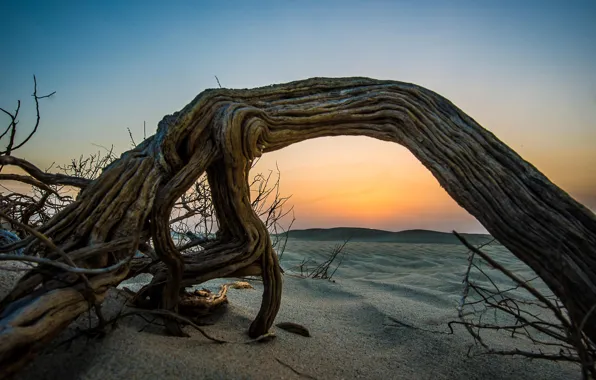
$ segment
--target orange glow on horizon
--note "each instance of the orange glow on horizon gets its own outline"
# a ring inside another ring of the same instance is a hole
[[[317,139],[297,144],[280,151],[266,154],[253,170],[253,173],[264,172],[278,165],[281,173],[281,192],[283,196],[292,195],[288,204],[294,205],[298,228],[340,226],[358,226],[399,230],[402,226],[431,225],[436,221],[449,229],[450,221],[464,221],[471,226],[475,225],[481,230],[480,224],[451,198],[429,171],[406,149],[398,145],[362,137],[334,137]],[[586,150],[576,150],[566,154],[576,160],[565,160],[564,165],[546,152],[516,149],[524,158],[529,160],[550,179],[566,190],[580,191],[586,187],[586,175],[577,181],[577,169],[569,169],[571,165],[583,168],[586,174],[593,153]],[[596,185],[596,175],[590,180]]]

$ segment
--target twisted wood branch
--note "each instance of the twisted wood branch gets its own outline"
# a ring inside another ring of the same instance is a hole
[[[574,319],[580,321],[587,317],[583,332],[596,341],[596,316],[588,312],[596,302],[596,216],[551,182],[534,167],[446,99],[431,91],[412,84],[363,78],[314,78],[290,83],[248,90],[217,89],[204,91],[181,111],[162,120],[156,133],[109,165],[97,179],[85,186],[76,201],[39,229],[66,253],[140,233],[150,232],[161,264],[147,293],[155,308],[176,311],[180,288],[218,277],[225,277],[239,273],[260,273],[265,283],[261,308],[249,331],[253,338],[267,332],[278,312],[281,296],[281,275],[266,227],[251,207],[248,174],[252,161],[263,154],[309,139],[326,136],[359,135],[397,143],[406,147],[427,167],[450,196],[480,221],[493,236],[535,271],[562,301]],[[0,303],[0,359],[2,367],[18,347],[4,342],[20,341],[18,349],[33,353],[36,343],[56,334],[83,310],[82,306],[66,310],[53,301],[55,289],[33,291],[40,278],[34,273],[25,276],[7,302]],[[212,191],[212,197],[220,227],[215,241],[206,243],[203,250],[181,257],[169,235],[168,218],[176,199],[206,171]],[[87,268],[99,268],[113,265],[131,253],[126,248],[84,259]],[[18,317],[32,309],[39,313],[58,308],[52,326],[29,319],[24,324]],[[56,254],[33,243],[28,249],[50,258],[57,258]],[[180,330],[170,322],[169,332],[180,334]],[[112,276],[107,283],[114,285],[121,277]],[[105,274],[90,278],[91,284]]]

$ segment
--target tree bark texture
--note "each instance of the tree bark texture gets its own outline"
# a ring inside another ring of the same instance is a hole
[[[265,283],[261,308],[249,330],[252,337],[267,333],[280,307],[282,278],[267,230],[251,207],[248,176],[252,161],[262,155],[308,139],[326,136],[365,136],[402,145],[415,155],[457,203],[478,219],[487,230],[516,256],[532,268],[561,300],[578,323],[586,319],[583,332],[596,342],[596,313],[587,313],[596,302],[596,216],[550,181],[533,166],[445,98],[429,90],[413,84],[364,78],[313,78],[284,84],[244,90],[217,89],[204,91],[182,110],[161,120],[156,134],[106,168],[98,179],[85,185],[77,200],[40,230],[69,255],[93,246],[116,241],[123,242],[117,248],[96,256],[77,258],[77,265],[89,268],[103,268],[122,260],[144,239],[152,236],[156,251],[162,262],[147,293],[155,307],[176,311],[180,289],[215,278],[232,276],[238,273],[260,273]],[[80,279],[71,279],[67,286],[35,271],[25,275],[13,291],[0,304],[0,365],[17,369],[20,364],[12,364],[16,353],[32,353],[89,307],[89,301],[74,289],[84,287]],[[206,171],[220,227],[215,241],[199,252],[184,257],[177,251],[170,235],[169,218],[174,202]],[[89,277],[98,298],[104,297],[107,286],[115,286],[126,274],[128,266],[118,271]],[[60,256],[33,242],[27,249],[58,260]],[[167,327],[174,335],[182,332],[171,321]]]

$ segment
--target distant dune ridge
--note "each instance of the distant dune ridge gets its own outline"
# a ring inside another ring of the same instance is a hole
[[[350,237],[350,241],[369,242],[382,242],[401,243],[424,244],[462,244],[452,233],[418,229],[395,232],[375,229],[363,228],[339,227],[325,229],[321,228],[315,228],[290,231],[279,235],[283,236],[287,234],[289,238],[316,241],[327,241],[344,240]],[[471,244],[481,244],[491,240],[492,236],[488,234],[479,234],[461,233]]]

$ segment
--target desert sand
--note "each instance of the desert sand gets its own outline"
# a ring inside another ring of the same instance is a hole
[[[447,322],[457,318],[456,305],[461,293],[461,281],[466,268],[467,252],[461,245],[354,242],[346,246],[347,255],[334,277],[335,282],[291,277],[292,269],[306,257],[321,261],[336,243],[290,239],[282,260],[286,272],[282,305],[276,321],[298,323],[308,328],[312,337],[303,337],[274,327],[275,339],[265,343],[242,344],[247,340],[246,331],[260,305],[262,285],[259,281],[250,281],[256,289],[231,289],[228,294],[229,304],[205,321],[215,323],[202,328],[213,336],[240,343],[216,344],[189,327],[185,327],[191,338],[166,337],[161,327],[148,324],[138,316],[121,319],[116,328],[101,339],[89,340],[83,336],[67,344],[58,344],[74,334],[76,327],[86,328],[89,320],[82,317],[18,374],[17,379],[87,379],[91,380],[140,379],[484,379],[579,379],[579,370],[575,365],[490,355],[467,357],[466,353],[473,340],[463,328],[457,327],[454,334],[448,334]],[[486,249],[518,273],[531,275],[527,268],[500,245]],[[123,304],[115,289],[105,303],[105,313],[108,318],[116,314]],[[491,336],[489,342],[503,348],[525,347],[529,344],[519,340],[513,342],[498,335]],[[0,292],[1,297],[18,274],[4,271]],[[151,277],[146,275],[121,285],[136,290]],[[211,281],[201,286],[214,290],[228,279]]]

